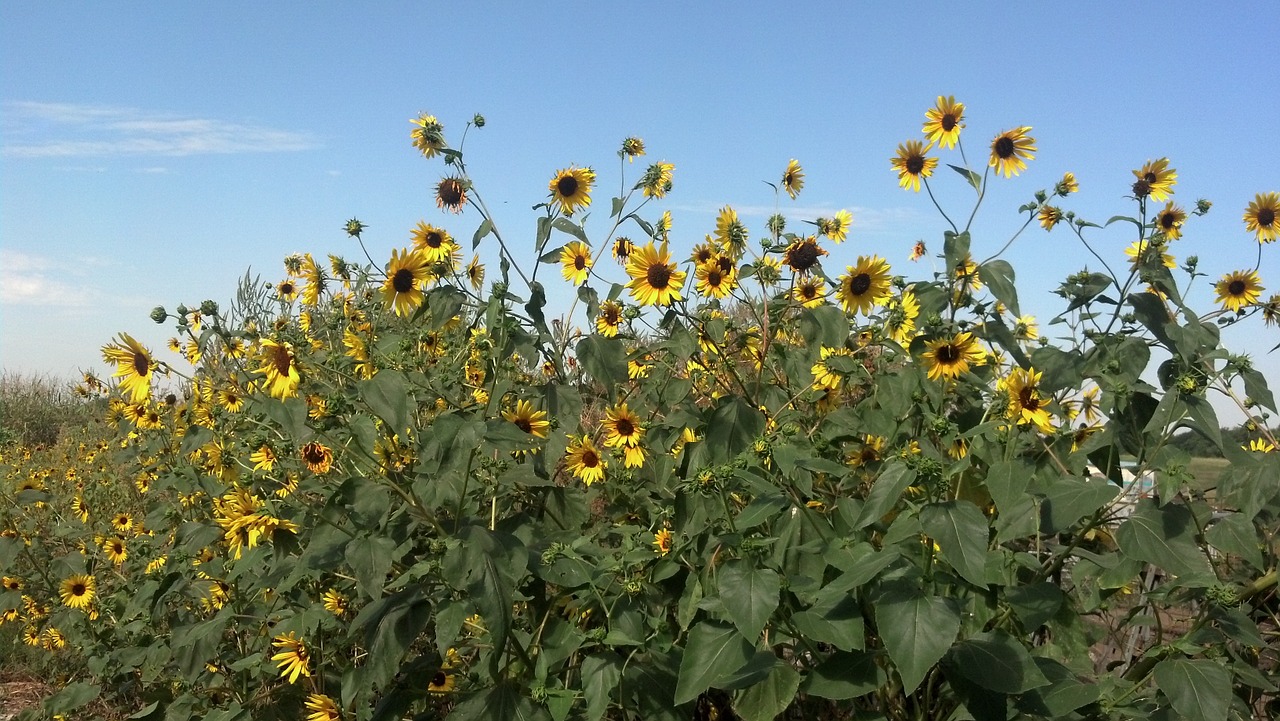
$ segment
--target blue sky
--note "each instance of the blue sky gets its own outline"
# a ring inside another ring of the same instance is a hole
[[[508,239],[531,253],[535,215],[553,171],[573,164],[594,166],[601,179],[589,232],[606,233],[607,199],[619,182],[616,148],[628,134],[644,137],[652,160],[676,165],[674,192],[656,209],[673,211],[676,250],[682,253],[713,229],[716,209],[731,203],[757,235],[775,202],[768,186],[795,157],[807,171],[805,192],[780,206],[795,222],[846,207],[855,214],[853,233],[826,264],[837,270],[860,254],[880,254],[909,279],[929,276],[927,261],[906,261],[915,239],[940,251],[943,223],[926,196],[900,190],[888,163],[898,142],[919,137],[924,112],[941,93],[967,104],[965,142],[971,159],[985,158],[991,137],[1008,128],[1029,124],[1040,150],[1022,177],[995,182],[975,225],[975,256],[992,254],[1020,223],[1015,208],[1071,170],[1082,189],[1062,205],[1096,221],[1130,211],[1131,170],[1166,155],[1180,174],[1174,199],[1187,208],[1202,196],[1215,201],[1213,213],[1190,221],[1174,255],[1199,255],[1204,273],[1191,297],[1208,311],[1211,283],[1225,272],[1253,266],[1257,245],[1240,221],[1255,193],[1280,190],[1272,125],[1280,109],[1266,62],[1265,19],[1275,16],[1273,3],[1225,3],[1208,14],[1200,3],[813,3],[379,3],[2,4],[0,15],[0,367],[70,377],[79,369],[99,367],[98,348],[117,331],[128,331],[160,350],[169,333],[146,318],[152,306],[228,299],[247,268],[273,282],[282,278],[281,258],[291,252],[359,254],[341,228],[353,216],[367,223],[369,248],[377,259],[408,243],[413,224],[424,219],[468,238],[480,221],[474,212],[445,217],[433,206],[432,189],[445,168],[420,157],[409,144],[409,119],[426,110],[441,118],[452,141],[475,111],[489,122],[467,139],[468,167]],[[1091,260],[1064,228],[1048,233],[1030,228],[1006,256],[1016,268],[1025,311],[1047,320],[1059,306],[1050,289]],[[1276,378],[1278,332],[1252,322],[1226,336],[1233,349],[1250,352]],[[933,186],[945,208],[967,214],[970,190],[944,167]],[[1116,226],[1096,234],[1098,250],[1121,266],[1129,231]],[[1280,243],[1264,249],[1260,273],[1268,294],[1280,289]]]

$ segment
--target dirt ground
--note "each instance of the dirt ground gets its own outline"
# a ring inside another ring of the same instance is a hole
[[[25,709],[38,707],[43,699],[54,691],[47,684],[34,680],[27,680],[4,678],[0,678],[0,721],[10,721]]]

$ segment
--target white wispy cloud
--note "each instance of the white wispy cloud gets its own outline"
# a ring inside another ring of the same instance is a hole
[[[64,272],[66,264],[60,265],[45,257],[8,249],[0,249],[0,304],[71,308],[84,307],[90,304],[93,293],[73,276],[83,274],[75,271]]]
[[[162,113],[124,107],[21,101],[5,104],[5,140],[0,153],[12,157],[176,156],[300,151],[318,147],[318,141],[307,133],[276,129],[256,124]]]

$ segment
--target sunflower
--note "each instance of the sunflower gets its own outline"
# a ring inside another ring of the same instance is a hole
[[[514,408],[502,413],[503,417],[528,434],[544,439],[548,437],[550,423],[547,419],[547,411],[535,410],[531,402],[524,400],[518,400]]]
[[[1025,370],[1021,368],[1014,368],[1010,375],[1002,382],[1008,397],[1007,416],[1020,424],[1034,424],[1042,433],[1051,434],[1054,430],[1046,405],[1046,400],[1042,398],[1038,389],[1041,374],[1032,368]]]
[[[962,332],[950,337],[929,342],[927,350],[921,355],[928,369],[927,374],[929,379],[934,380],[941,378],[954,379],[968,370],[970,365],[981,364],[984,360],[983,353],[970,332]]]
[[[1035,317],[1031,315],[1024,315],[1017,318],[1014,324],[1013,334],[1016,339],[1022,341],[1034,341],[1039,337],[1038,332],[1038,325]]]
[[[341,721],[341,710],[333,699],[323,694],[313,693],[308,695],[305,706],[309,712],[304,721]]]
[[[321,597],[323,607],[328,611],[336,616],[341,617],[345,615],[349,612],[350,608],[348,601],[345,596],[335,589],[329,588]]]
[[[612,253],[615,260],[622,265],[626,264],[631,253],[635,247],[632,241],[626,237],[619,237],[614,242],[612,248]]]
[[[482,288],[485,274],[485,268],[479,261],[478,255],[473,255],[473,259],[468,264],[465,269],[465,273],[473,289],[478,291]]]
[[[285,279],[275,286],[275,288],[278,298],[283,301],[290,302],[294,301],[298,296],[301,290],[296,282],[292,279]]]
[[[1166,239],[1173,240],[1180,238],[1182,226],[1187,216],[1186,212],[1170,200],[1166,205],[1157,215],[1154,222],[1157,231],[1163,234]]]
[[[1236,271],[1222,277],[1219,282],[1215,284],[1216,299],[1225,309],[1235,312],[1258,301],[1261,291],[1265,289],[1260,284],[1260,280],[1256,271]]]
[[[1262,453],[1272,453],[1276,451],[1276,446],[1271,443],[1267,440],[1262,438],[1256,438],[1251,440],[1249,446],[1242,446],[1242,449]]]
[[[92,602],[95,594],[96,582],[92,575],[77,574],[69,577],[60,584],[60,595],[64,604],[69,607],[79,609],[87,609]]]
[[[277,662],[282,679],[287,677],[290,683],[296,683],[299,676],[310,677],[309,664],[309,652],[303,640],[298,638],[294,632],[290,631],[286,634],[276,636],[271,644],[282,650],[271,657],[271,661]]]
[[[1280,233],[1280,224],[1277,220],[1277,216],[1280,212],[1280,193],[1274,192],[1269,192],[1264,194],[1257,194],[1254,201],[1249,204],[1243,217],[1247,230],[1255,233],[1259,243],[1267,243],[1275,241]]]
[[[823,304],[826,294],[825,282],[821,277],[814,275],[799,278],[791,291],[792,298],[806,308],[813,308]]]
[[[265,374],[269,395],[275,398],[283,399],[295,396],[300,379],[294,354],[290,345],[286,343],[280,343],[270,339],[262,339],[260,343],[259,358],[262,364],[255,372]]]
[[[590,247],[580,241],[574,241],[563,246],[560,257],[563,277],[574,285],[580,285],[586,281],[589,275],[592,264],[592,253]]]
[[[664,528],[659,530],[655,535],[653,543],[656,553],[661,556],[665,556],[672,550],[673,544],[673,535],[669,530]]]
[[[1064,197],[1068,195],[1079,191],[1079,185],[1073,173],[1069,172],[1063,174],[1062,180],[1057,183],[1055,187],[1055,194]]]
[[[874,306],[882,305],[890,297],[890,268],[886,261],[878,256],[859,256],[856,266],[848,266],[846,274],[840,277],[837,296],[846,313],[858,313],[869,314]]]
[[[271,472],[277,457],[268,445],[262,445],[250,455],[250,460],[253,464],[253,470],[258,471]]]
[[[128,554],[124,540],[117,538],[112,538],[104,541],[102,545],[103,550],[109,560],[116,565],[122,565],[127,558]]]
[[[804,185],[804,173],[802,168],[797,160],[791,159],[781,178],[781,184],[786,193],[794,200],[802,189]]]
[[[645,197],[662,199],[671,189],[674,165],[666,162],[660,162],[650,165],[636,187],[641,187]]]
[[[852,358],[852,352],[848,349],[843,347],[837,348],[822,346],[820,350],[820,360],[810,368],[814,378],[812,387],[816,390],[826,390],[833,391],[838,390],[844,377],[844,373],[831,367],[827,362],[831,357]]]
[[[638,137],[632,136],[624,139],[619,154],[628,158],[628,162],[633,162],[636,156],[640,156],[645,154],[645,145],[642,139]]]
[[[927,246],[923,240],[917,240],[914,244],[911,252],[908,259],[912,261],[917,261],[927,253]]]
[[[737,283],[735,269],[724,270],[717,258],[696,267],[695,275],[697,291],[706,298],[723,298],[729,295]]]
[[[559,203],[565,215],[572,215],[577,209],[589,206],[591,201],[590,194],[596,176],[592,168],[578,168],[572,167],[558,171],[549,184],[552,202]]]
[[[618,330],[623,319],[623,306],[615,300],[607,300],[601,303],[598,316],[595,323],[598,333],[605,337],[616,337]]]
[[[796,238],[787,248],[784,253],[783,263],[791,267],[794,272],[802,274],[808,273],[818,264],[820,257],[828,255],[827,251],[821,248],[814,236]]]
[[[430,263],[423,251],[402,249],[393,251],[387,272],[387,277],[383,284],[381,291],[384,303],[399,316],[407,315],[421,305],[424,299],[422,289],[431,278]]]
[[[121,333],[118,340],[102,347],[102,356],[105,363],[113,363],[118,367],[113,377],[121,378],[120,387],[122,393],[127,393],[133,403],[144,403],[150,396],[150,386],[155,364],[150,351],[127,334]]]
[[[1176,170],[1169,168],[1169,160],[1165,158],[1153,161],[1149,161],[1139,170],[1132,171],[1137,179],[1132,187],[1135,198],[1143,198],[1148,196],[1157,201],[1164,201],[1174,192],[1172,188],[1176,183],[1177,175]]]
[[[931,176],[939,160],[925,156],[930,147],[920,141],[914,140],[910,140],[898,145],[895,157],[890,159],[891,167],[898,172],[900,188],[909,188],[915,192],[919,192],[921,179]]]
[[[1262,304],[1262,310],[1261,312],[1265,325],[1269,326],[1274,325],[1280,325],[1280,294],[1273,294],[1266,302]]]
[[[667,305],[682,298],[679,291],[686,277],[686,272],[677,270],[677,266],[670,262],[670,255],[666,242],[658,249],[652,242],[634,250],[629,259],[626,271],[632,279],[627,285],[633,298],[640,306]]]
[[[598,450],[589,436],[584,435],[577,441],[571,441],[565,457],[566,466],[574,476],[582,480],[589,486],[595,482],[603,480],[607,463]]]
[[[452,253],[452,248],[456,243],[450,234],[445,230],[424,222],[419,221],[415,229],[411,231],[411,239],[416,249],[422,253],[428,263],[432,264],[443,261]]]
[[[996,174],[1002,174],[1007,178],[1013,175],[1017,175],[1026,168],[1025,160],[1034,159],[1036,149],[1035,140],[1026,133],[1031,130],[1031,126],[1023,126],[1001,133],[992,142],[989,166],[996,169]]]
[[[749,239],[749,232],[744,224],[740,221],[736,211],[731,206],[725,206],[720,212],[717,218],[715,238],[722,250],[736,257],[744,253]]]
[[[8,576],[4,576],[0,585],[4,590],[17,591],[22,589],[24,585],[23,581],[20,577]]]
[[[436,199],[437,207],[445,211],[461,214],[467,202],[467,186],[465,181],[458,177],[450,176],[441,179],[436,187]]]
[[[604,445],[608,447],[637,447],[645,431],[640,424],[639,417],[629,409],[625,402],[614,408],[606,409],[606,416],[602,424],[606,434]]]
[[[316,474],[325,474],[331,469],[333,461],[333,454],[331,449],[320,443],[313,441],[303,446],[301,450],[301,457],[311,471]]]
[[[819,232],[826,237],[838,244],[846,240],[848,232],[852,222],[852,216],[850,212],[842,209],[835,214],[832,219],[819,218],[818,222]]]
[[[409,120],[415,126],[411,133],[413,145],[421,151],[426,159],[432,158],[445,147],[442,124],[434,116],[423,113],[417,118]],[[358,227],[353,236],[358,236],[362,225],[355,221]],[[351,221],[348,221],[348,232],[351,233]]]
[[[1046,231],[1051,231],[1063,217],[1063,212],[1058,208],[1047,204],[1041,206],[1038,217],[1040,223]]]
[[[130,514],[126,513],[118,513],[113,517],[111,522],[114,529],[120,533],[126,533],[133,529],[134,522]]]
[[[891,299],[886,305],[888,311],[885,321],[885,329],[890,339],[902,346],[907,347],[916,334],[916,327],[915,320],[919,315],[920,310],[918,300],[912,289],[907,288],[900,297]]]
[[[432,676],[427,685],[427,689],[428,693],[437,694],[443,694],[448,693],[454,690],[456,686],[456,680],[454,674],[450,673],[447,668],[443,667]]]
[[[938,96],[935,107],[926,111],[926,121],[923,127],[923,131],[931,143],[943,148],[954,148],[959,136],[960,130],[964,127],[963,118],[965,107],[963,103],[957,103],[953,96]]]
[[[1170,269],[1176,268],[1176,261],[1173,256],[1165,252],[1167,246],[1162,242],[1157,242],[1150,240],[1134,241],[1124,252],[1131,260],[1132,268],[1136,271],[1149,264],[1159,264]]]

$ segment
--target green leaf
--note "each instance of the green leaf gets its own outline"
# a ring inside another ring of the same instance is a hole
[[[689,702],[722,679],[731,675],[751,660],[755,647],[737,631],[732,625],[717,621],[703,621],[694,626],[690,631],[680,666],[679,675],[674,695],[674,704],[679,705]]]
[[[294,397],[282,401],[272,400],[263,400],[263,407],[267,415],[278,424],[293,441],[300,442],[309,433],[306,426],[307,408],[304,399]]]
[[[920,518],[924,532],[935,540],[941,548],[942,557],[969,582],[984,588],[987,584],[985,571],[988,547],[988,520],[972,502],[961,500],[937,504],[930,504],[921,509]]]
[[[851,699],[868,694],[883,686],[886,682],[885,673],[876,662],[876,654],[868,652],[838,652],[829,657],[810,672],[805,679],[804,688],[806,693],[823,698],[835,700]]]
[[[1024,497],[1026,489],[1034,472],[1034,468],[1024,461],[1018,460],[1009,461],[999,460],[991,463],[986,476],[986,485],[991,496],[1001,514],[1009,513]]]
[[[623,665],[620,656],[611,652],[589,656],[583,660],[581,668],[581,680],[583,692],[587,702],[587,721],[599,721],[604,715],[608,707],[612,693],[621,678]]]
[[[826,346],[835,348],[842,347],[849,334],[849,323],[847,317],[839,307],[826,305],[811,309],[802,309],[800,317],[800,333],[810,347]]]
[[[99,686],[85,682],[76,682],[66,686],[44,701],[44,709],[49,715],[63,714],[81,707],[98,698],[101,690]]]
[[[755,568],[750,561],[740,559],[727,562],[720,570],[717,577],[719,595],[726,612],[742,634],[749,639],[756,639],[779,603],[780,578],[776,572],[768,569]]]
[[[400,670],[404,656],[432,619],[432,605],[412,592],[400,598],[407,602],[394,604],[379,620],[376,625],[372,625],[366,630],[365,639],[369,652],[362,670],[362,677],[366,684],[384,689]]]
[[[762,413],[741,397],[734,395],[722,399],[707,420],[707,433],[704,446],[708,449],[713,463],[721,463],[731,460],[748,447],[764,430],[766,421]]]
[[[458,315],[466,299],[466,294],[451,285],[440,285],[426,292],[424,302],[415,316],[425,312],[429,317],[428,327],[433,330],[440,329]]]
[[[554,228],[568,234],[585,243],[589,244],[589,241],[583,228],[565,217],[557,217],[552,224]]]
[[[395,543],[389,538],[382,535],[372,537],[357,537],[348,542],[344,554],[344,558],[355,574],[358,585],[364,594],[375,600],[381,597],[386,574],[391,566]]]
[[[381,370],[372,379],[360,381],[357,387],[361,397],[368,405],[371,411],[387,424],[388,428],[392,433],[403,434],[410,426],[410,396],[407,379],[402,372],[394,370]]]
[[[1184,506],[1171,503],[1159,508],[1152,499],[1141,499],[1128,519],[1116,530],[1115,539],[1122,552],[1129,557],[1156,565],[1171,573],[1178,575],[1183,584],[1208,585],[1214,582],[1213,571],[1195,541],[1196,525],[1190,510]]]
[[[1081,518],[1094,513],[1112,500],[1119,492],[1119,488],[1106,480],[1096,478],[1082,479],[1064,476],[1052,484],[1048,490],[1047,497],[1041,505],[1041,521],[1044,531],[1048,533],[1057,533],[1071,527]]]
[[[865,645],[865,626],[861,613],[861,609],[853,597],[846,595],[828,606],[816,607],[793,615],[791,619],[793,625],[811,641],[827,643],[844,650],[862,650]]]
[[[1017,701],[1018,708],[1026,713],[1051,718],[1062,717],[1083,706],[1097,701],[1102,693],[1098,684],[1083,684],[1068,667],[1054,660],[1045,658],[1034,658],[1035,664],[1048,680],[1050,684],[1030,690]]]
[[[963,263],[970,253],[970,236],[967,231],[959,234],[949,231],[944,231],[944,256],[946,263],[948,275],[954,274],[955,270]]]
[[[952,660],[960,673],[977,685],[993,691],[1009,694],[1018,694],[1050,683],[1034,662],[1024,646],[1008,633],[999,629],[974,636],[959,643],[951,650]]]
[[[1261,543],[1253,523],[1241,513],[1234,512],[1217,521],[1206,531],[1206,537],[1209,543],[1218,550],[1237,555],[1258,570],[1264,570],[1264,561],[1261,550]]]
[[[612,200],[610,217],[616,217],[620,215],[625,205],[625,198],[615,197]]]
[[[1036,630],[1056,614],[1062,605],[1065,595],[1057,585],[1047,582],[1039,582],[1030,585],[1006,588],[1006,599],[1017,615],[1025,631],[1030,632]]]
[[[1220,662],[1207,660],[1166,659],[1154,667],[1154,676],[1157,686],[1169,699],[1175,711],[1187,721],[1225,721],[1231,701],[1231,674]]]
[[[1114,215],[1105,222],[1103,227],[1108,226],[1117,221],[1126,221],[1134,224],[1141,233],[1143,227],[1140,221],[1132,217],[1120,215]]]
[[[477,229],[473,235],[472,243],[473,251],[477,248],[483,238],[490,234],[495,226],[489,218],[485,218]]]
[[[909,694],[915,690],[930,669],[950,648],[960,629],[961,619],[958,603],[953,599],[925,595],[917,582],[901,581],[887,586],[875,607],[876,624],[891,659],[897,668],[903,683],[903,693]]]
[[[628,375],[625,346],[621,340],[616,338],[607,338],[596,335],[589,335],[581,340],[576,347],[576,353],[583,367],[592,378],[603,385],[607,390],[611,399],[617,391],[617,387],[627,381]]]
[[[950,164],[947,166],[961,175],[975,190],[979,190],[981,185],[981,175],[967,168]]]
[[[549,721],[551,717],[547,710],[522,694],[523,689],[517,682],[508,680],[501,682],[485,693],[477,695],[459,704],[447,717],[452,721]]]
[[[855,524],[855,530],[860,529],[879,521],[898,500],[903,492],[914,481],[916,474],[904,464],[893,462],[884,468],[876,479],[872,488]]]
[[[1013,267],[1005,260],[996,260],[984,264],[978,268],[978,276],[989,288],[992,294],[1008,308],[1014,316],[1020,316],[1015,281],[1015,275]]]
[[[771,721],[786,710],[795,696],[801,681],[800,674],[788,664],[775,664],[766,679],[740,692],[733,701],[734,711],[745,721]]]
[[[1264,407],[1274,411],[1278,410],[1272,393],[1269,388],[1265,377],[1258,371],[1254,369],[1247,369],[1240,372],[1243,380],[1246,396]]]

